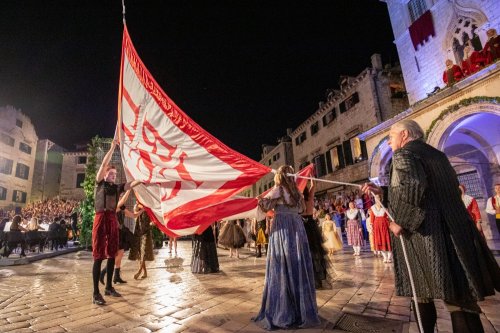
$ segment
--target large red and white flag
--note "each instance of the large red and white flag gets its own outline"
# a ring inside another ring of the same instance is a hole
[[[186,235],[195,233],[216,220],[248,209],[242,202],[234,201],[226,205],[217,204],[228,200],[272,170],[231,149],[204,130],[184,113],[167,95],[156,82],[139,57],[132,43],[126,26],[124,26],[121,65],[118,108],[118,133],[123,163],[128,180],[139,180],[143,183],[134,189],[138,201],[145,205],[149,215],[164,232],[170,235]]]

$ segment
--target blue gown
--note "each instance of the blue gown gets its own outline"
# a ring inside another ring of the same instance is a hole
[[[291,208],[284,205],[277,205],[275,209],[275,215],[270,234],[266,267],[265,283],[260,312],[253,320],[259,325],[269,330],[283,328],[302,328],[315,326],[320,324],[317,307],[312,262],[307,238],[302,219],[298,212],[298,208]]]

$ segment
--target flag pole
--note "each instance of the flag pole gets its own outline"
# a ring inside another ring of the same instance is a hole
[[[125,1],[126,0],[122,0],[122,11],[123,23],[125,26],[126,22],[125,15],[126,14]]]
[[[423,327],[420,313],[418,305],[417,298],[416,290],[414,282],[413,275],[409,262],[403,235],[400,235],[399,237],[401,244],[406,265],[408,272],[411,287],[414,301],[414,305],[416,310],[417,324],[421,332],[423,332]],[[344,182],[334,181],[310,177],[301,176],[297,174],[287,174],[287,176],[294,176],[292,177],[307,179],[312,180],[329,183],[344,185],[358,187],[363,187],[358,184]],[[394,222],[396,222],[392,216],[389,212],[387,208],[385,208],[381,201],[375,197],[374,193],[370,192],[385,210],[389,218]]]
[[[363,186],[358,184],[353,183],[349,183],[345,182],[334,181],[323,179],[311,177],[301,176],[297,174],[287,174],[287,176],[305,179],[313,180],[323,182],[337,184],[350,186],[361,187]]]

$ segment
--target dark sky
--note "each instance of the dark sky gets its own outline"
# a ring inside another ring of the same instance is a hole
[[[316,1],[294,3],[278,1],[166,1],[126,0],[127,26],[140,57],[167,94],[197,123],[232,148],[256,160],[260,159],[261,143],[272,144],[286,133],[286,127],[295,128],[317,109],[319,101],[325,100],[325,89],[337,87],[339,75],[356,75],[370,64],[370,54],[381,53],[384,63],[397,61],[386,4],[378,0]],[[85,142],[94,135],[112,136],[115,128],[122,29],[121,0],[77,1],[34,1],[2,0],[0,8],[0,106],[11,105],[21,110],[33,120],[39,138],[48,138],[70,150],[75,143]]]

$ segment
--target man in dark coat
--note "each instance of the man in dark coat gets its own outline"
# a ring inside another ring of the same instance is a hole
[[[413,275],[424,332],[434,332],[436,314],[433,299],[442,299],[451,313],[453,332],[484,332],[479,315],[481,311],[476,302],[495,294],[495,289],[500,291],[500,269],[485,241],[475,227],[461,199],[456,174],[445,154],[425,143],[423,131],[417,123],[411,120],[405,120],[394,125],[390,130],[389,144],[394,152],[392,162],[389,188],[379,187],[371,183],[364,185],[363,191],[381,195],[394,220],[390,223],[391,235],[394,257],[396,292],[402,296],[412,296],[411,287],[401,243],[397,237],[404,237],[410,267]]]

